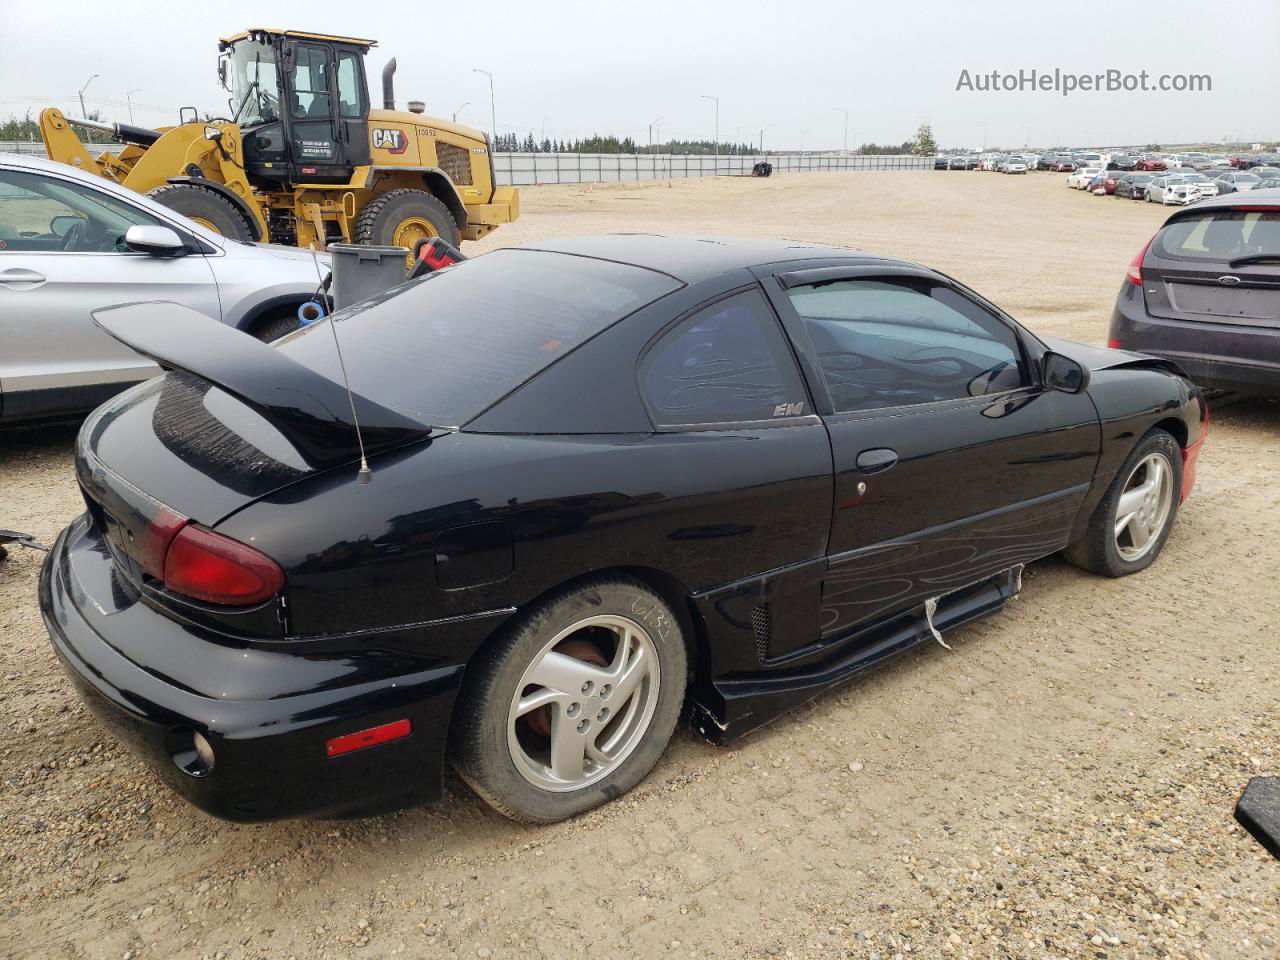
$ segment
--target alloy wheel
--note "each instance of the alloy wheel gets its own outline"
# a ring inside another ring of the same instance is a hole
[[[1171,514],[1173,502],[1173,470],[1166,456],[1156,451],[1143,458],[1135,467],[1127,479],[1117,503],[1114,533],[1117,550],[1123,560],[1131,562],[1141,559],[1158,543]]]
[[[622,616],[598,615],[579,620],[552,637],[537,654],[518,682],[509,708],[507,741],[512,761],[522,776],[536,787],[557,793],[577,790],[604,778],[621,765],[642,741],[651,724],[658,699],[661,678],[657,652],[649,633],[638,622]]]

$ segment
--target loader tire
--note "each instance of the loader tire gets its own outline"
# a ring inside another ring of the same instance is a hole
[[[250,241],[254,240],[254,231],[242,213],[229,201],[215,191],[195,183],[178,183],[155,188],[146,194],[154,201],[231,240]]]
[[[368,204],[356,220],[355,242],[359,244],[404,247],[412,253],[420,241],[438,236],[457,248],[460,242],[460,235],[456,221],[443,202],[425,190],[397,189],[381,195]]]

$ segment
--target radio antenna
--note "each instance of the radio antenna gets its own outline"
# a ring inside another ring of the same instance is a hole
[[[359,422],[340,345],[332,309],[330,309],[329,320],[344,386],[349,402],[360,455],[360,465],[357,476],[360,483],[367,484],[371,481],[371,471],[368,465]],[[318,253],[313,242],[310,246],[318,278],[323,287],[324,280],[318,260]]]

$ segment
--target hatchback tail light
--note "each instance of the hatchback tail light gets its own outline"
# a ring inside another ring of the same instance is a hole
[[[239,606],[247,606],[267,601],[283,588],[285,580],[283,571],[274,560],[252,547],[196,524],[187,524],[172,538],[165,556],[164,569],[164,582],[167,589],[188,597],[209,603]]]
[[[1147,252],[1154,240],[1154,237],[1148,241],[1131,262],[1126,273],[1126,278],[1129,283],[1140,287],[1144,284],[1141,274],[1141,266]]]

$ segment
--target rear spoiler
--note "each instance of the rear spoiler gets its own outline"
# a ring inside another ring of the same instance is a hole
[[[354,405],[365,450],[369,454],[429,437],[433,428],[354,393],[350,395],[342,385],[289,358],[274,347],[206,315],[173,302],[155,301],[120,305],[92,311],[93,321],[112,337],[168,370],[181,370],[212,383],[263,414],[291,442],[310,466],[320,469],[352,461],[360,456],[360,445],[351,413]]]

